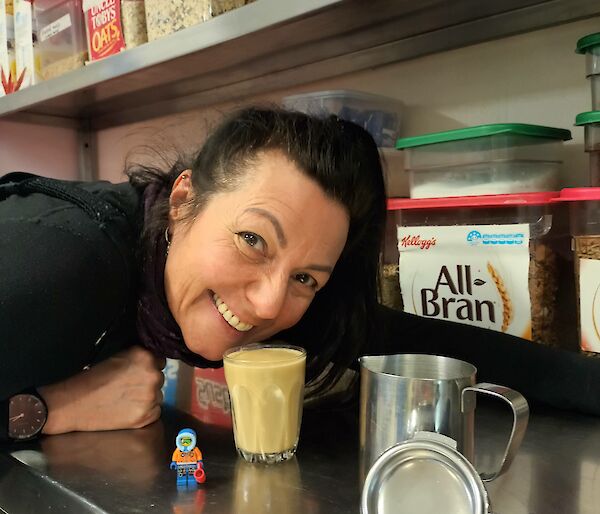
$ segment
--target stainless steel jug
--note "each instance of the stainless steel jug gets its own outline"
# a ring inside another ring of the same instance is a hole
[[[363,479],[379,455],[395,444],[410,439],[418,432],[433,432],[445,435],[456,441],[458,450],[474,465],[474,414],[477,392],[500,398],[509,405],[513,413],[513,423],[511,435],[499,469],[495,472],[481,475],[483,481],[491,481],[507,470],[521,443],[528,423],[529,411],[527,402],[521,394],[507,387],[484,383],[476,384],[476,368],[467,362],[435,355],[399,354],[382,356],[366,356],[359,359],[361,365],[360,416],[360,447],[361,473]]]

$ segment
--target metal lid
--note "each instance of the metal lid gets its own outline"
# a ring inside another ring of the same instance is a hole
[[[477,472],[465,457],[456,450],[456,441],[437,433],[419,432],[414,438],[391,447],[378,458],[367,475],[362,492],[361,514],[437,514],[444,512],[455,514],[489,514],[488,496],[482,481]]]

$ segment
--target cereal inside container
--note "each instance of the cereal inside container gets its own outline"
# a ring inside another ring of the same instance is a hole
[[[600,111],[588,111],[576,116],[576,126],[584,126],[585,136],[584,150],[589,154],[589,184],[592,186],[600,186]]]
[[[595,355],[600,354],[600,199],[600,188],[570,188],[561,190],[559,201],[568,207],[572,240],[572,248],[574,255],[574,276],[576,292],[578,336],[579,346],[583,352]]]
[[[39,48],[41,64],[41,75],[44,80],[54,78],[84,66],[87,59],[87,52],[81,0],[35,0],[34,5],[34,13],[38,27]]]
[[[145,9],[144,0],[121,0],[121,7],[122,25],[126,48],[132,48],[147,42],[148,40]]]
[[[244,6],[254,0],[145,0],[148,40],[152,41],[165,36],[200,23],[228,11]]]
[[[569,327],[569,314],[557,311],[564,308],[561,295],[568,291],[565,281],[571,278],[569,271],[568,229],[562,216],[553,216],[556,207],[551,201],[558,192],[426,199],[389,199],[388,204],[388,220],[383,270],[384,293],[380,301],[386,305],[417,315],[479,326],[550,345],[574,349],[574,326]]]

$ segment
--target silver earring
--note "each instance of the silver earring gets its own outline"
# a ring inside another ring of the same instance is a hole
[[[170,249],[171,243],[170,238],[169,240],[168,226],[167,226],[164,233],[165,240],[167,244],[166,255],[168,255]]]

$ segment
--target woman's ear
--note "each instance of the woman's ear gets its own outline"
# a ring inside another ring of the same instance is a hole
[[[182,209],[188,201],[192,199],[193,195],[193,190],[191,178],[192,176],[192,171],[188,169],[182,172],[176,179],[173,185],[169,200],[170,207],[169,212],[169,216],[172,221],[179,219],[182,215]]]

